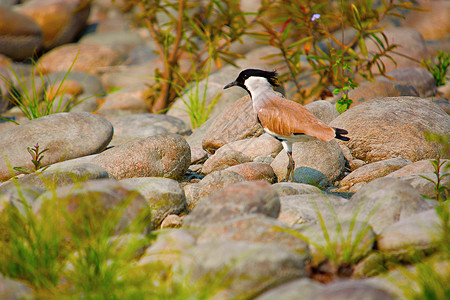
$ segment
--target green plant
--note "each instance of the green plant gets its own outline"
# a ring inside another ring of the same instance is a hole
[[[62,98],[68,87],[66,83],[76,60],[75,59],[61,80],[55,80],[53,84],[36,66],[35,62],[32,63],[31,72],[31,76],[25,76],[23,72],[17,73],[10,64],[9,68],[18,85],[16,89],[13,82],[4,77],[0,77],[6,84],[10,97],[10,101],[20,109],[26,117],[30,120],[56,113],[67,111],[89,98],[82,99],[75,101],[75,96],[71,96],[69,100]],[[38,81],[33,74],[38,74]],[[2,117],[3,120],[11,120]]]
[[[446,82],[447,70],[450,63],[450,56],[447,52],[443,51],[438,51],[437,56],[437,63],[435,64],[430,60],[428,60],[422,59],[422,63],[434,77],[436,84],[436,86],[441,86],[446,84]]]
[[[357,74],[370,80],[374,77],[373,72],[374,66],[383,76],[386,70],[382,58],[386,58],[396,63],[391,56],[392,53],[401,54],[395,51],[396,45],[391,45],[378,24],[387,15],[398,17],[403,17],[394,10],[399,8],[416,9],[411,3],[403,1],[384,1],[375,9],[371,0],[358,1],[354,2],[346,1],[304,0],[265,0],[256,14],[257,22],[262,26],[263,30],[255,31],[255,35],[260,37],[263,43],[279,49],[279,54],[268,56],[267,58],[279,57],[278,62],[283,61],[287,66],[287,71],[283,75],[285,79],[293,80],[296,86],[296,94],[301,102],[316,96],[328,95],[327,87],[334,84],[339,90],[349,85],[347,78]],[[309,92],[302,88],[296,78],[301,73],[303,68],[301,56],[305,59],[319,77]],[[354,37],[347,42],[344,38],[344,28],[352,28],[355,32]],[[377,52],[369,53],[366,44],[367,39],[372,40],[377,48]],[[332,32],[341,27],[341,39],[337,38]],[[336,73],[336,66],[341,66],[340,71]],[[359,51],[354,50],[355,46],[359,46]],[[351,69],[350,74],[344,71]],[[350,99],[344,99],[346,103]]]
[[[327,276],[335,277],[333,276],[343,277],[350,276],[356,263],[360,261],[364,256],[364,250],[369,246],[364,239],[369,233],[371,228],[368,222],[380,207],[382,202],[372,208],[365,218],[364,222],[357,221],[360,208],[355,210],[351,218],[346,222],[341,222],[338,217],[337,212],[328,199],[324,197],[324,201],[327,208],[331,215],[326,217],[321,213],[317,203],[313,204],[322,235],[318,238],[323,238],[324,243],[316,242],[316,239],[308,236],[297,230],[286,228],[276,227],[275,230],[286,232],[305,241],[313,247],[317,257],[313,257],[313,261],[311,265],[313,278],[315,270],[326,264],[328,272]]]
[[[173,88],[174,88],[179,98],[181,98],[183,102],[186,107],[185,111],[188,113],[191,121],[191,125],[193,129],[200,127],[203,123],[207,121],[210,113],[218,101],[219,101],[222,94],[220,93],[215,95],[210,103],[206,105],[207,95],[207,91],[209,79],[210,70],[211,66],[211,61],[205,66],[207,69],[206,74],[206,78],[201,96],[200,93],[200,76],[197,72],[191,76],[194,78],[194,86],[192,86],[186,91],[183,87],[189,85],[189,82],[184,82],[184,86],[173,84]],[[188,100],[185,100],[185,95]]]
[[[150,107],[152,112],[160,112],[166,110],[177,96],[174,86],[183,84],[191,81],[192,69],[204,77],[201,72],[205,64],[211,59],[219,68],[223,61],[233,64],[232,59],[241,56],[229,50],[230,45],[241,38],[247,27],[247,23],[244,13],[240,10],[239,0],[209,0],[204,2],[183,0],[175,1],[161,0],[157,1],[127,0],[127,2],[140,8],[138,19],[144,23],[148,29],[151,37],[156,44],[158,53],[165,67],[155,71],[156,84],[151,87],[148,94]],[[182,62],[186,57],[191,57],[193,64],[183,67]]]
[[[31,160],[34,166],[34,170],[30,170],[22,167],[14,167],[13,169],[20,172],[27,174],[29,174],[39,171],[37,170],[44,171],[47,167],[42,168],[41,161],[44,157],[43,153],[44,153],[50,149],[48,148],[47,148],[41,151],[39,151],[39,145],[37,142],[36,144],[33,148],[27,147],[27,150],[31,156]]]
[[[429,181],[434,184],[435,199],[438,201],[442,201],[450,199],[449,194],[449,188],[446,186],[441,184],[443,178],[450,175],[450,173],[441,174],[441,168],[443,168],[445,164],[446,166],[447,161],[441,161],[439,156],[435,159],[430,161],[434,169],[434,172],[433,172],[436,176],[436,180],[427,177],[422,175],[418,175],[421,177]],[[427,197],[425,198],[432,199],[428,197]]]

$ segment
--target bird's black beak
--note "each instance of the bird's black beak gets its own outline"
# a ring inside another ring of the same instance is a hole
[[[226,85],[223,89],[226,89],[237,85],[239,84],[235,81],[232,82]]]

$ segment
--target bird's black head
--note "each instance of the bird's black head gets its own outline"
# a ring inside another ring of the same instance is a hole
[[[240,73],[236,80],[228,84],[223,88],[226,89],[233,86],[239,86],[247,90],[248,91],[245,85],[245,82],[248,78],[253,77],[261,77],[266,78],[271,85],[276,87],[279,86],[277,75],[276,71],[267,71],[256,69],[247,69],[240,72]]]

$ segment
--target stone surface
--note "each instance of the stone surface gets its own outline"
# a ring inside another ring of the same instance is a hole
[[[362,222],[368,222],[372,227],[375,233],[378,234],[385,228],[405,218],[426,210],[431,208],[431,205],[409,184],[399,179],[391,178],[378,178],[367,184],[363,187],[351,197],[349,202],[339,208],[339,213],[340,219],[355,219]]]
[[[270,289],[255,298],[255,300],[268,300],[279,299],[288,300],[309,299],[315,294],[320,291],[323,285],[319,283],[308,278],[304,278],[302,279],[298,279],[278,286]]]
[[[248,156],[243,153],[239,151],[233,150],[227,150],[218,152],[208,158],[205,162],[202,169],[202,173],[207,174],[211,173],[215,171],[220,171],[232,166],[238,165],[244,163],[250,162],[252,160]]]
[[[391,158],[400,157],[413,161],[436,157],[439,153],[440,146],[434,143],[427,142],[424,136],[424,132],[433,132],[440,135],[450,133],[450,117],[436,105],[425,99],[409,97],[392,97],[390,98],[379,98],[361,104],[349,109],[329,124],[334,127],[345,128],[349,133],[350,140],[344,144],[350,149],[354,158],[369,162],[373,162]]]
[[[91,3],[80,0],[31,0],[17,7],[17,11],[35,20],[42,30],[43,34],[43,47],[47,50],[63,44],[73,42],[77,36],[85,26],[90,12]]]
[[[431,209],[403,219],[383,229],[383,231],[378,235],[377,240],[378,249],[388,256],[404,260],[413,260],[419,252],[430,253],[435,251],[442,239],[442,221],[437,214],[435,209]]]
[[[212,224],[206,227],[198,237],[197,242],[198,244],[207,243],[214,241],[243,241],[252,243],[267,244],[271,244],[281,246],[286,249],[292,250],[302,254],[308,254],[309,252],[308,244],[304,241],[287,232],[282,232],[287,229],[283,224],[272,218],[259,214],[255,214],[253,215],[242,216],[217,224],[218,225]]]
[[[323,187],[328,185],[327,179],[322,183],[322,178],[318,181],[315,179],[314,172],[318,172],[331,182],[339,178],[344,169],[345,163],[345,159],[341,149],[336,141],[324,142],[316,140],[296,143],[293,144],[292,156],[295,162],[294,181],[312,184],[313,182]],[[288,157],[285,151],[281,151],[274,160],[271,165],[279,180],[286,179],[288,162]],[[306,172],[305,169],[311,169],[311,172]]]
[[[298,224],[302,225],[312,223],[317,223],[319,219],[319,215],[325,219],[336,220],[336,212],[338,208],[346,204],[348,200],[337,196],[317,193],[313,194],[307,194],[284,196],[280,197],[281,207],[280,213],[278,217],[279,221],[288,226],[292,226]]]
[[[114,137],[110,144],[114,145],[118,145],[140,138],[145,138],[150,136],[163,135],[169,133],[184,133],[187,128],[183,121],[176,118],[161,114],[142,113],[137,115],[136,113],[116,118],[111,118],[111,121],[114,127]]]
[[[224,242],[214,242],[206,244],[202,244],[187,250],[182,258],[174,268],[183,274],[189,274],[189,278],[194,282],[202,278],[211,281],[211,284],[215,283],[217,288],[211,298],[218,299],[249,299],[257,295],[269,287],[281,284],[297,278],[306,277],[305,262],[304,264],[305,257],[291,250],[275,245],[268,245],[243,242],[234,242],[226,241]]]
[[[15,60],[22,60],[32,56],[34,52],[39,50],[42,46],[43,40],[42,31],[38,24],[33,19],[8,9],[6,7],[0,6],[0,54],[3,54]]]
[[[27,285],[23,282],[18,280],[14,280],[3,276],[3,274],[0,274],[0,298],[6,300],[33,299],[33,290]]]
[[[419,97],[430,97],[436,95],[436,84],[435,80],[433,76],[428,70],[421,67],[414,68],[408,68],[396,69],[386,74],[394,78],[393,82],[398,85],[410,85],[414,89],[415,89]],[[381,76],[377,78],[384,81],[392,81],[387,78]]]
[[[425,172],[422,173],[407,175],[400,177],[400,179],[408,183],[415,188],[418,192],[420,194],[427,197],[436,199],[436,195],[435,190],[436,184],[424,178],[425,177],[434,181],[437,182],[437,175],[433,172]],[[445,196],[446,191],[448,196],[449,192],[450,186],[450,180],[449,171],[441,172],[440,186],[446,187],[441,194],[442,199],[446,199]]]
[[[262,180],[266,181],[270,183],[276,183],[276,176],[269,164],[254,162],[247,162],[249,163],[244,163],[230,167],[224,170],[235,172],[242,176],[249,181],[258,180]]]
[[[93,159],[93,163],[100,165],[117,179],[121,179],[137,177],[163,177],[175,179],[180,178],[185,174],[190,164],[190,148],[184,138],[176,134],[166,134],[164,135],[157,135],[139,139],[111,148],[103,152]]]
[[[213,153],[222,146],[231,142],[261,135],[264,131],[259,124],[258,125],[253,110],[252,102],[249,96],[245,96],[236,102],[217,116],[207,132],[205,134],[202,143],[203,148],[209,153]]]
[[[336,109],[335,105],[327,101],[323,100],[318,100],[305,105],[305,109],[306,108],[326,124],[330,123],[333,120],[340,115],[338,111]]]
[[[135,113],[148,113],[150,110],[149,105],[145,102],[144,93],[148,88],[147,86],[143,85],[134,85],[134,86],[121,89],[117,91],[108,93],[105,97],[104,102],[99,110],[100,114],[106,110],[124,110],[129,111]]]
[[[89,180],[104,179],[115,179],[107,173],[106,170],[99,166],[92,163],[75,163],[73,164],[56,164],[52,165],[44,171],[42,172],[28,174],[17,179],[17,182],[21,185],[29,185],[45,189],[52,189],[76,183],[84,182]],[[12,181],[10,181],[4,185],[7,186],[13,186],[16,184]]]
[[[115,226],[115,234],[119,234],[132,222],[137,218],[141,218],[147,228],[143,229],[149,229],[151,216],[149,206],[144,198],[137,192],[127,187],[114,180],[104,179],[102,180],[89,181],[76,186],[65,186],[52,191],[48,191],[37,198],[32,207],[33,212],[40,216],[43,205],[48,205],[47,201],[51,201],[65,208],[68,214],[65,218],[66,222],[70,221],[69,225],[65,224],[61,224],[62,229],[66,226],[70,226],[72,231],[76,229],[71,227],[77,226],[81,237],[89,224],[91,230],[100,230],[104,220],[113,218],[117,218],[117,208],[122,207],[122,213]],[[86,211],[91,212],[86,215]]]
[[[101,68],[112,66],[118,63],[120,59],[120,53],[111,47],[100,45],[68,44],[55,48],[41,57],[38,62],[37,67],[43,74],[60,71],[67,71],[72,65],[72,70],[75,71],[85,72],[93,74],[97,74]]]
[[[400,178],[404,176],[422,173],[432,172],[436,171],[435,170],[429,159],[418,161],[417,161],[407,165],[398,170],[387,175],[387,177],[393,177]],[[446,161],[440,169],[440,172],[444,174],[445,170],[450,168],[450,161],[449,159],[445,159],[445,161]],[[441,159],[441,162],[445,162],[444,159]]]
[[[209,224],[214,224],[226,221],[239,216],[243,216],[256,213],[265,215],[273,218],[277,218],[280,208],[280,201],[276,193],[267,182],[261,181],[250,181],[234,184],[226,187],[200,200],[197,204],[194,209],[186,218],[183,226],[190,227],[200,227]]]
[[[319,265],[327,260],[329,253],[325,252],[332,249],[336,251],[334,254],[340,258],[346,257],[351,260],[357,262],[361,260],[371,252],[376,241],[376,237],[370,225],[364,222],[360,222],[335,220],[324,219],[325,228],[322,224],[313,224],[302,229],[300,232],[306,239],[310,245],[313,265]]]
[[[246,155],[252,160],[259,156],[265,155],[274,157],[282,150],[282,146],[280,142],[268,134],[266,133],[259,136],[231,142],[219,148],[215,153],[216,154],[220,153],[224,151],[232,150],[241,152]]]
[[[358,168],[345,177],[340,181],[340,185],[343,186],[350,187],[358,183],[363,182],[369,182],[377,178],[385,176],[411,163],[411,162],[405,159],[401,158],[393,158],[367,164]]]
[[[89,113],[59,113],[39,118],[13,128],[7,131],[0,133],[0,151],[2,158],[0,161],[0,180],[5,180],[11,177],[8,169],[8,165],[5,160],[5,155],[11,167],[21,167],[29,169],[35,168],[31,161],[30,155],[27,151],[27,147],[33,148],[38,143],[40,151],[48,148],[49,150],[45,152],[41,164],[44,166],[58,162],[99,152],[106,148],[112,137],[113,133],[113,129],[111,123],[101,116]]]
[[[179,183],[173,179],[153,177],[142,177],[140,178],[133,178],[121,180],[119,182],[124,185],[139,192],[144,197],[151,209],[151,217],[152,215],[151,225],[152,229],[158,229],[165,218],[171,214],[178,214],[182,212],[186,209],[187,205],[184,191]]]
[[[278,193],[279,197],[294,195],[311,194],[323,194],[324,192],[317,187],[308,184],[292,182],[281,182],[273,185],[273,189]]]
[[[322,289],[312,295],[311,300],[382,300],[392,300],[399,299],[388,291],[371,284],[361,281],[352,281],[348,280],[348,281],[332,283],[326,286]]]
[[[191,184],[185,187],[185,191],[189,210],[193,210],[196,205],[200,199],[205,197],[213,193],[222,189],[227,186],[240,182],[246,181],[246,179],[240,175],[234,172],[224,170],[220,171],[213,172],[204,177],[199,183]]]

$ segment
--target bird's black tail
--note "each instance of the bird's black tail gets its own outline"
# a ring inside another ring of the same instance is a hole
[[[335,130],[335,138],[345,141],[349,141],[350,139],[349,137],[343,136],[349,133],[346,130],[338,128],[334,128]]]

